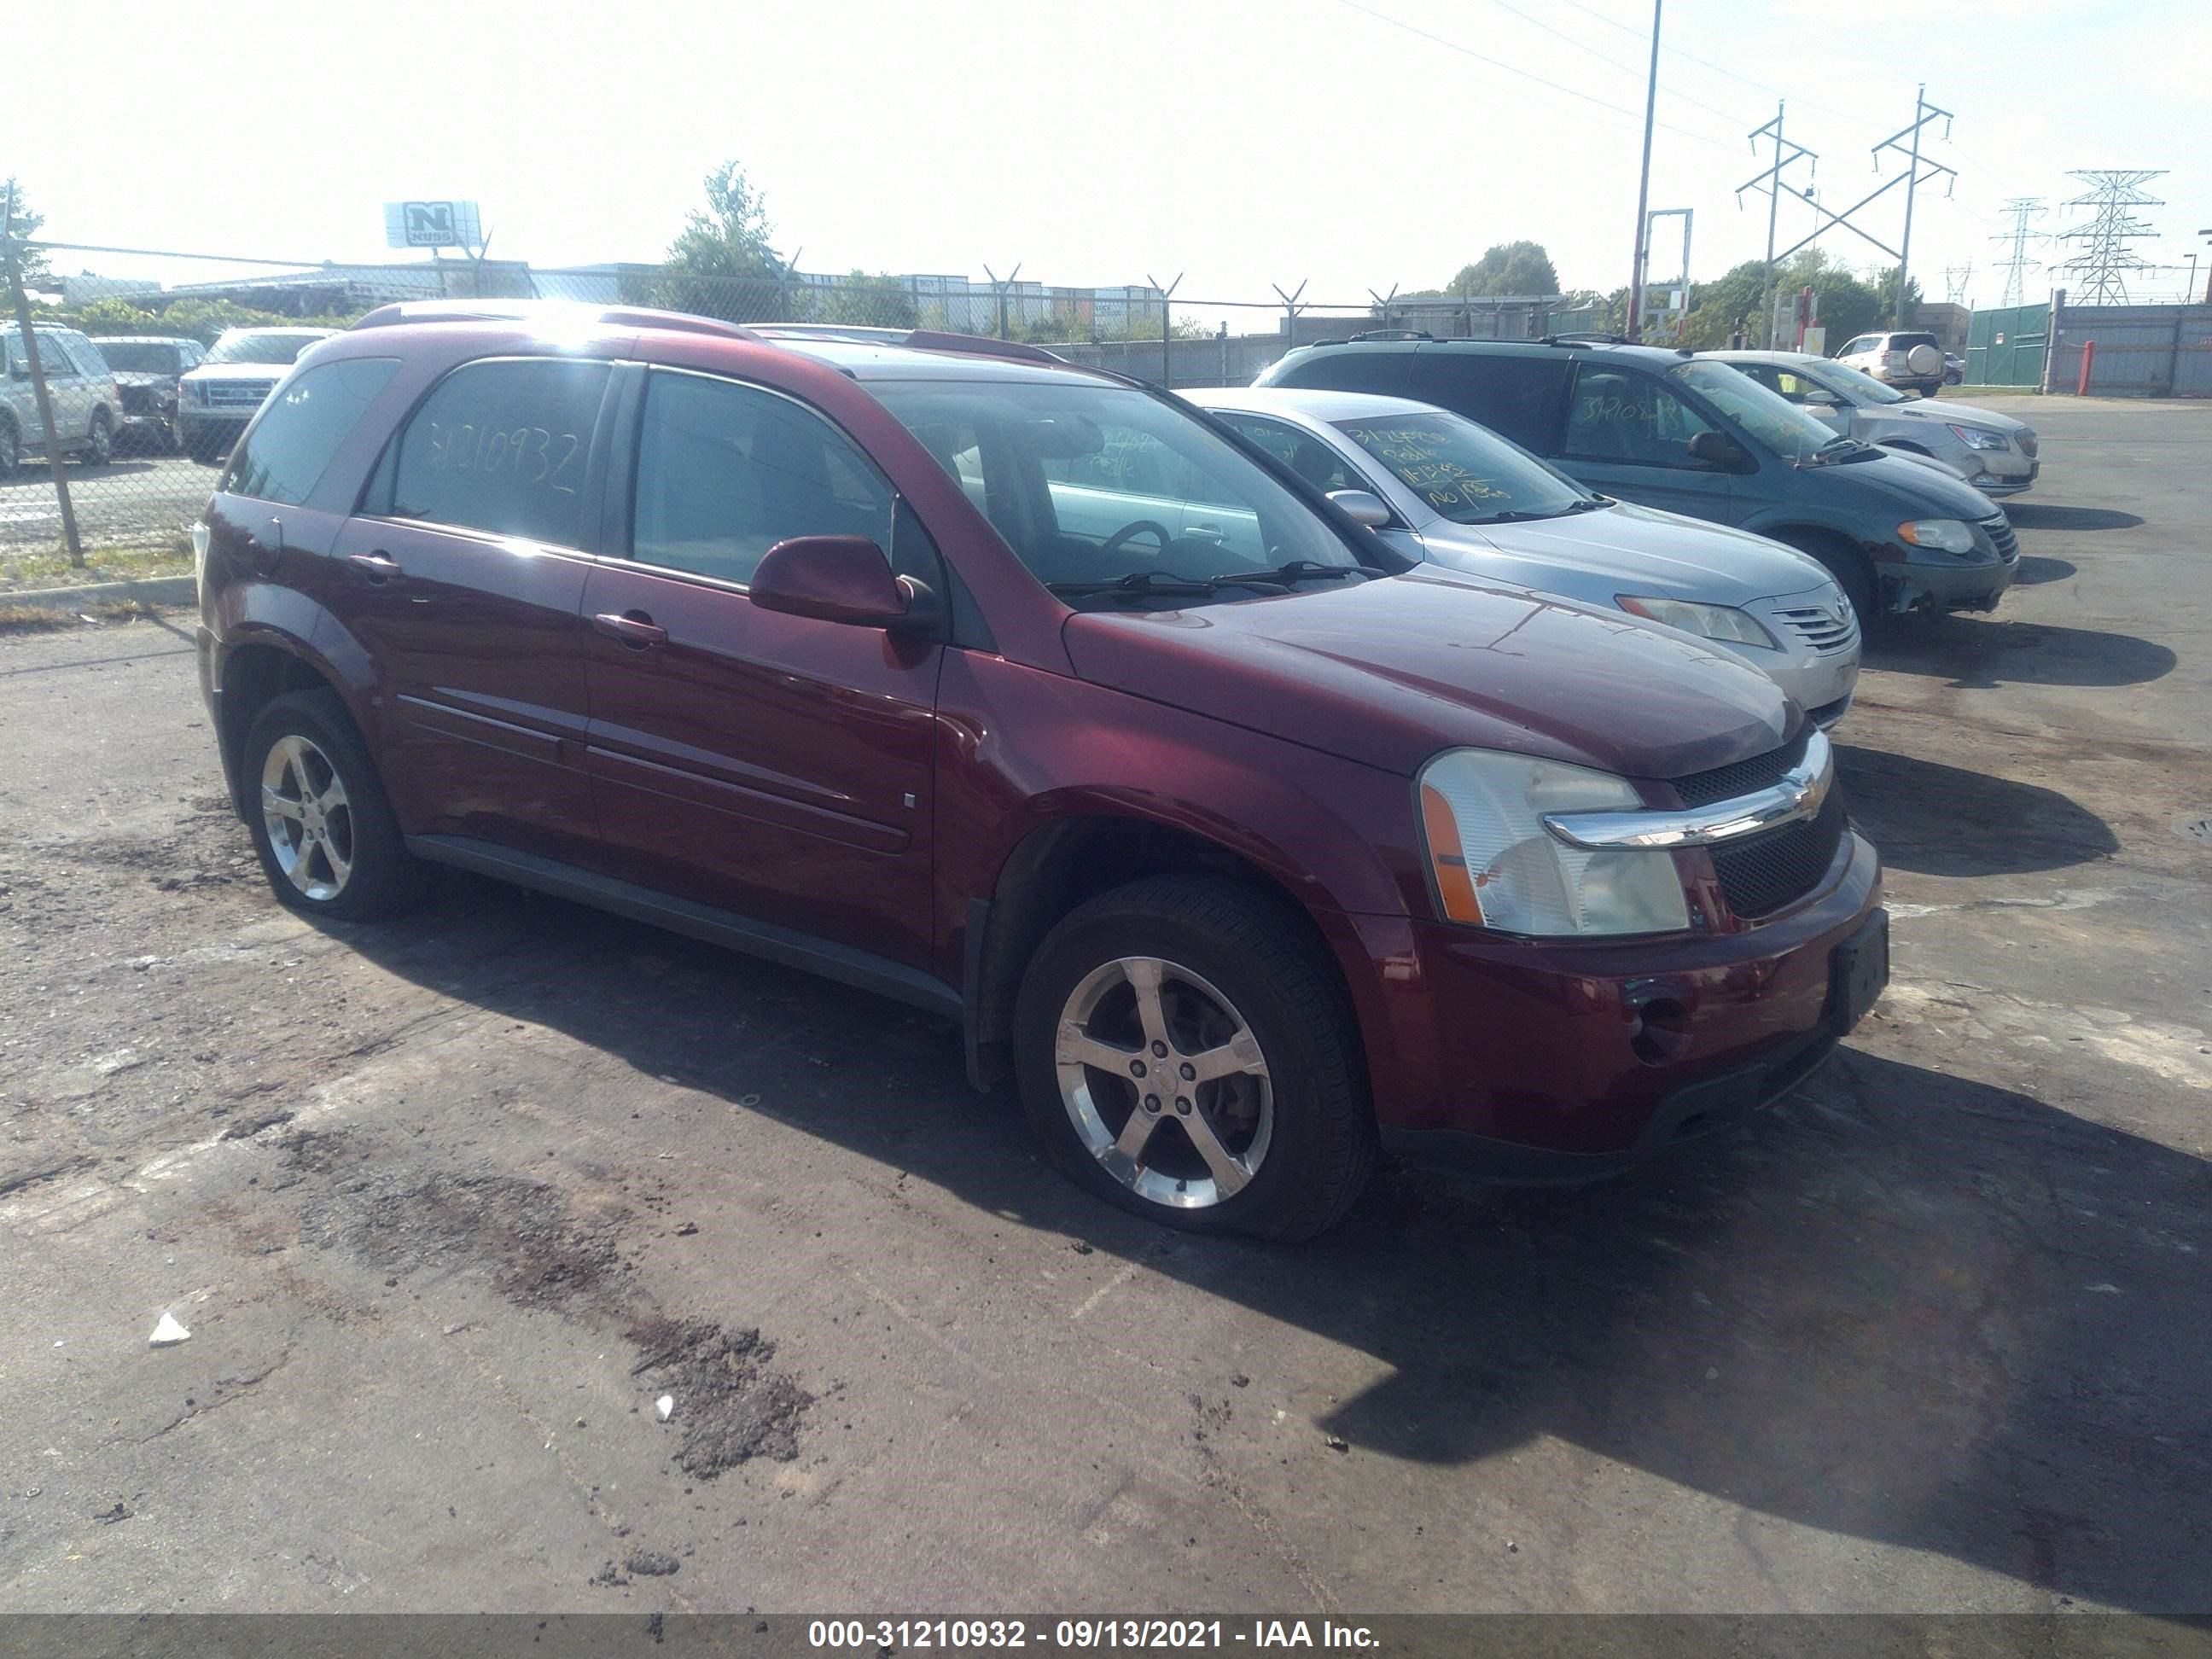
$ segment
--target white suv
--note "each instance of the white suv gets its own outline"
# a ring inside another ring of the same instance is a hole
[[[1901,391],[1917,391],[1922,396],[1934,397],[1944,380],[1945,356],[1936,336],[1924,331],[1863,334],[1853,338],[1835,354],[1838,360]]]
[[[35,331],[40,366],[62,449],[89,465],[107,464],[120,422],[120,396],[113,374],[93,343],[78,331],[40,325]],[[0,377],[0,477],[10,476],[25,459],[43,459],[46,432],[40,421],[28,357],[20,327],[0,328],[0,352],[6,361]]]

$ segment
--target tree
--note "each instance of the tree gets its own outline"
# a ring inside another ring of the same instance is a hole
[[[1474,296],[1517,295],[1551,295],[1561,290],[1553,264],[1542,246],[1532,241],[1520,240],[1491,246],[1476,263],[1462,267],[1447,286],[1447,292]]]
[[[27,291],[50,289],[56,284],[44,251],[21,246],[24,242],[37,237],[45,222],[43,216],[27,206],[27,196],[18,180],[11,174],[0,187],[0,197],[12,210],[7,226],[9,240],[15,243],[21,281]]]
[[[1901,328],[1911,328],[1924,296],[1917,279],[1908,280],[1906,286],[1907,306],[1901,313],[1896,305],[1899,268],[1893,265],[1877,270],[1875,278],[1877,310],[1872,323],[1876,324],[1895,319],[1895,325]]]
[[[913,330],[921,325],[915,300],[896,276],[883,273],[871,274],[856,268],[838,285],[824,289],[811,289],[805,307],[811,314],[809,319],[828,323]]]
[[[787,309],[785,264],[770,242],[772,232],[762,198],[734,159],[714,169],[704,180],[707,208],[693,211],[668,251],[660,277],[653,285],[653,302],[671,308],[738,322],[775,320]]]
[[[1776,268],[1773,291],[1778,300],[1809,287],[1816,297],[1819,324],[1836,344],[1875,325],[1880,304],[1873,286],[1847,268],[1832,261],[1823,249],[1803,248]],[[1755,346],[1765,344],[1765,262],[1753,259],[1734,267],[1716,282],[1694,285],[1680,343],[1694,350],[1725,347],[1731,335],[1741,330]]]

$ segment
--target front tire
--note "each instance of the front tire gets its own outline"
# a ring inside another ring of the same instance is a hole
[[[1194,1231],[1237,1231],[1282,1240],[1311,1237],[1339,1221],[1363,1189],[1376,1158],[1376,1139],[1357,1021],[1333,963],[1297,917],[1267,896],[1226,879],[1178,876],[1144,878],[1089,901],[1056,925],[1028,965],[1015,1013],[1016,1067],[1024,1109],[1058,1164],[1081,1184],[1119,1206],[1169,1226]]]
[[[301,914],[343,921],[382,920],[404,913],[421,897],[423,868],[407,851],[387,796],[363,743],[335,692],[324,690],[287,694],[272,701],[252,723],[240,755],[242,787],[248,793],[247,817],[257,854],[276,898]]]
[[[1785,544],[1818,562],[1835,579],[1852,608],[1863,637],[1871,634],[1881,618],[1877,607],[1876,589],[1872,564],[1862,550],[1820,534],[1783,535]]]

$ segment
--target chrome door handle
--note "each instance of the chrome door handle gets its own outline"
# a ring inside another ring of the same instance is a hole
[[[381,586],[404,574],[401,567],[382,549],[366,553],[357,553],[348,556],[349,562],[362,574],[370,585]]]
[[[666,643],[668,636],[665,629],[653,622],[646,612],[634,611],[621,614],[600,613],[591,618],[595,630],[618,641],[630,648],[639,650]]]

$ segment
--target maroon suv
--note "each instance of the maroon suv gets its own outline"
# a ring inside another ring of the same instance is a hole
[[[1847,827],[1826,738],[1761,675],[1680,634],[1407,562],[1293,474],[1170,395],[1024,348],[954,336],[739,327],[647,311],[392,307],[307,352],[243,438],[201,526],[201,672],[234,797],[279,899],[311,915],[365,920],[402,909],[432,862],[497,876],[817,972],[957,1020],[978,1086],[1011,1072],[1036,1128],[1071,1173],[1105,1197],[1168,1223],[1301,1237],[1341,1216],[1382,1148],[1522,1180],[1596,1175],[1743,1118],[1806,1074],[1879,994],[1888,961],[1876,854]]]

